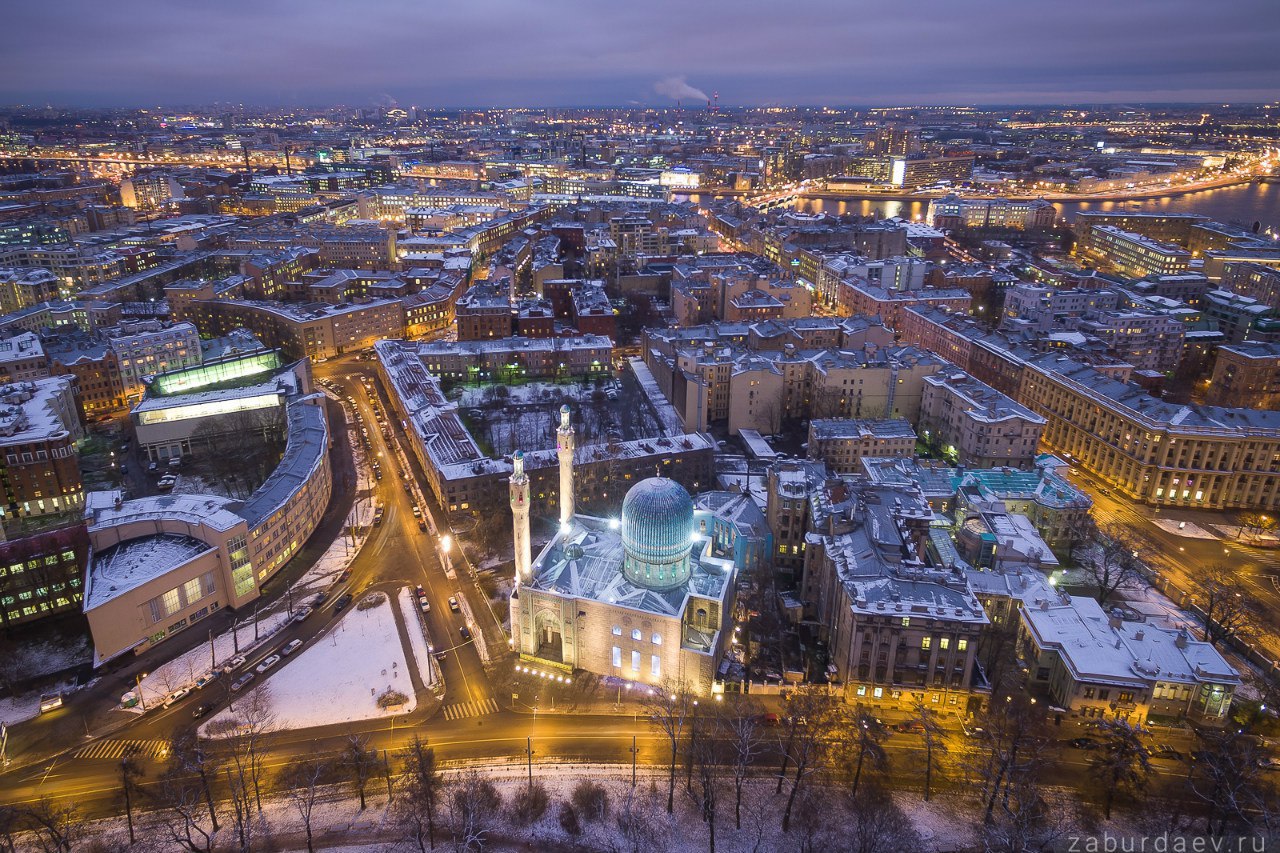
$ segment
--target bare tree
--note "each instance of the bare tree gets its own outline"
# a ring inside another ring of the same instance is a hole
[[[1019,798],[1018,790],[1027,797],[1034,788],[1043,759],[1043,751],[1046,741],[1042,708],[1022,691],[1012,691],[1005,695],[993,694],[989,706],[980,719],[982,723],[978,746],[971,758],[979,780],[979,790],[983,804],[983,821],[993,821],[997,804],[1006,809]]]
[[[218,828],[216,821],[212,816],[211,801],[205,803],[204,798],[208,796],[202,789],[204,783],[199,783],[180,767],[174,767],[162,779],[159,787],[157,821],[166,838],[184,853],[210,853],[213,849]]]
[[[211,778],[217,776],[217,769],[193,730],[180,730],[170,742],[170,757],[171,775],[189,775],[194,773],[199,782],[208,811],[212,832],[217,833],[219,826],[212,791]]]
[[[0,853],[16,853],[16,837],[21,827],[21,813],[17,808],[7,805],[0,805]]]
[[[840,849],[856,853],[894,853],[898,851],[918,849],[921,842],[909,816],[895,804],[888,790],[877,780],[873,780],[847,796],[846,807],[849,815],[841,815],[840,835],[843,840]]]
[[[1250,816],[1260,811],[1273,812],[1275,791],[1261,776],[1260,759],[1264,753],[1255,737],[1234,726],[1222,730],[1203,728],[1196,731],[1200,746],[1187,781],[1192,794],[1206,806],[1206,834],[1218,836],[1225,834],[1229,828],[1243,829],[1249,826]]]
[[[485,849],[501,810],[501,797],[493,783],[474,770],[465,771],[451,786],[447,800],[455,851],[481,851]]]
[[[917,694],[914,699],[913,708],[914,714],[910,721],[918,726],[925,747],[924,788],[924,801],[928,802],[931,797],[933,774],[941,771],[940,760],[948,753],[947,732],[938,718],[937,714],[930,705],[925,703],[923,694]]]
[[[1214,563],[1205,567],[1194,581],[1194,602],[1198,607],[1201,617],[1204,640],[1217,647],[1228,640],[1248,633],[1252,626],[1252,618],[1240,585],[1231,569],[1220,563]]]
[[[629,787],[617,811],[616,823],[623,842],[622,853],[660,853],[668,848],[668,827],[663,824],[671,818],[662,814],[659,791],[654,787],[644,790]]]
[[[1150,755],[1145,742],[1148,732],[1139,726],[1134,726],[1123,720],[1098,720],[1094,726],[1102,747],[1091,755],[1089,761],[1089,776],[1102,788],[1105,816],[1109,821],[1112,816],[1112,808],[1117,797],[1138,795],[1145,790],[1151,772]]]
[[[729,760],[729,770],[734,786],[735,829],[742,830],[742,803],[744,786],[755,762],[763,751],[761,732],[761,709],[757,703],[745,700],[724,705],[719,717],[719,737],[725,742]]]
[[[859,706],[849,718],[840,720],[836,728],[851,767],[850,795],[856,799],[864,767],[882,774],[887,768],[887,754],[882,744],[889,738],[889,730],[864,706]]]
[[[130,844],[136,843],[133,809],[133,797],[138,789],[138,783],[145,773],[140,765],[129,755],[125,755],[120,761],[120,777],[121,789]]]
[[[318,800],[321,784],[329,770],[329,766],[323,761],[316,759],[310,759],[291,764],[281,781],[286,790],[286,796],[298,815],[303,825],[308,853],[314,853],[312,818],[313,812]]]
[[[666,736],[669,747],[669,787],[667,805],[668,815],[674,812],[674,799],[675,777],[680,743],[694,710],[693,697],[688,684],[682,681],[664,681],[653,694],[644,698],[642,704],[651,723]]]
[[[1044,791],[1033,776],[1021,775],[1009,787],[1008,796],[990,817],[980,820],[978,829],[984,853],[1025,853],[1050,850],[1066,836],[1077,829],[1078,817],[1077,803],[1065,793]]]
[[[367,808],[366,791],[369,778],[377,769],[377,756],[368,747],[368,735],[350,734],[343,748],[342,767],[348,773],[358,795],[361,812]]]
[[[402,755],[403,766],[402,783],[398,790],[395,802],[395,812],[400,825],[409,831],[409,840],[416,844],[420,853],[424,853],[429,848],[434,849],[434,834],[438,802],[443,790],[443,783],[437,765],[434,750],[416,736]]]
[[[231,706],[232,716],[224,722],[210,725],[210,733],[215,737],[223,737],[225,753],[241,788],[250,795],[258,813],[262,812],[261,790],[265,781],[265,760],[269,751],[267,736],[275,727],[276,722],[270,685],[265,682]]]
[[[703,737],[691,745],[696,780],[694,798],[703,821],[707,824],[709,835],[709,853],[715,853],[716,846],[716,816],[720,778],[720,770],[715,740],[709,737]]]
[[[1116,524],[1104,525],[1092,524],[1088,533],[1091,547],[1089,557],[1080,561],[1080,567],[1093,584],[1098,602],[1104,604],[1120,589],[1138,582],[1142,579],[1142,547],[1136,538],[1123,526]]]
[[[84,823],[74,803],[57,804],[48,797],[44,797],[23,810],[23,816],[31,832],[32,839],[43,853],[67,853],[84,834]]]
[[[788,762],[794,768],[786,806],[782,819],[781,827],[783,832],[789,832],[793,812],[797,798],[809,779],[823,770],[834,717],[834,703],[830,696],[807,684],[792,695],[786,730],[779,784],[786,775]]]

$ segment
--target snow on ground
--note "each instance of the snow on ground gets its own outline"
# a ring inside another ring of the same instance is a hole
[[[10,726],[33,718],[39,715],[40,695],[38,691],[18,696],[11,696],[0,699],[0,722]]]
[[[243,654],[267,642],[289,620],[288,612],[283,611],[259,616],[255,639],[254,621],[251,613],[237,625],[235,638],[230,630],[214,638],[212,653],[207,641],[188,652],[161,665],[147,675],[141,682],[144,703],[148,708],[157,705],[170,693],[180,688],[192,686],[201,675],[211,670],[215,664],[221,666],[238,652]]]
[[[272,711],[277,729],[298,729],[389,716],[393,713],[377,707],[376,698],[391,688],[409,697],[407,703],[395,709],[395,715],[415,710],[417,702],[408,672],[405,651],[399,637],[390,600],[385,597],[382,604],[362,611],[354,603],[340,621],[309,646],[279,664],[279,669],[266,680],[270,685]],[[218,720],[234,719],[234,705],[211,718],[202,731]]]
[[[1156,517],[1148,519],[1154,524],[1167,532],[1186,538],[1211,539],[1215,540],[1220,538],[1219,534],[1204,528],[1190,521],[1185,522],[1163,517]]]
[[[434,660],[428,648],[426,628],[422,620],[420,610],[415,591],[408,587],[403,587],[398,594],[398,602],[406,627],[418,672],[424,684],[428,687],[433,687],[436,683],[436,672]]]

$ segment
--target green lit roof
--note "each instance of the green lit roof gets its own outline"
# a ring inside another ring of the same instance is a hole
[[[241,384],[254,384],[262,382],[267,376],[282,367],[284,363],[278,350],[265,350],[198,366],[159,374],[150,383],[148,397],[161,397],[190,393]]]

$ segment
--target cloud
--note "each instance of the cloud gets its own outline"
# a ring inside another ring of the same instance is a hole
[[[683,76],[673,76],[658,81],[654,85],[655,92],[677,101],[689,100],[696,101],[709,101],[711,97],[701,90],[689,85]]]

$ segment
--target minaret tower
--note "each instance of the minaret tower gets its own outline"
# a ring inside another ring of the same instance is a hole
[[[509,481],[509,489],[513,523],[513,538],[516,580],[517,586],[530,581],[532,564],[530,528],[530,492],[529,479],[524,469],[524,454],[518,450],[512,456],[513,471]]]
[[[561,423],[557,431],[557,446],[559,465],[560,489],[559,493],[560,517],[560,524],[563,529],[570,524],[575,512],[573,467],[575,448],[575,434],[570,422],[570,407],[566,404],[560,409]]]

